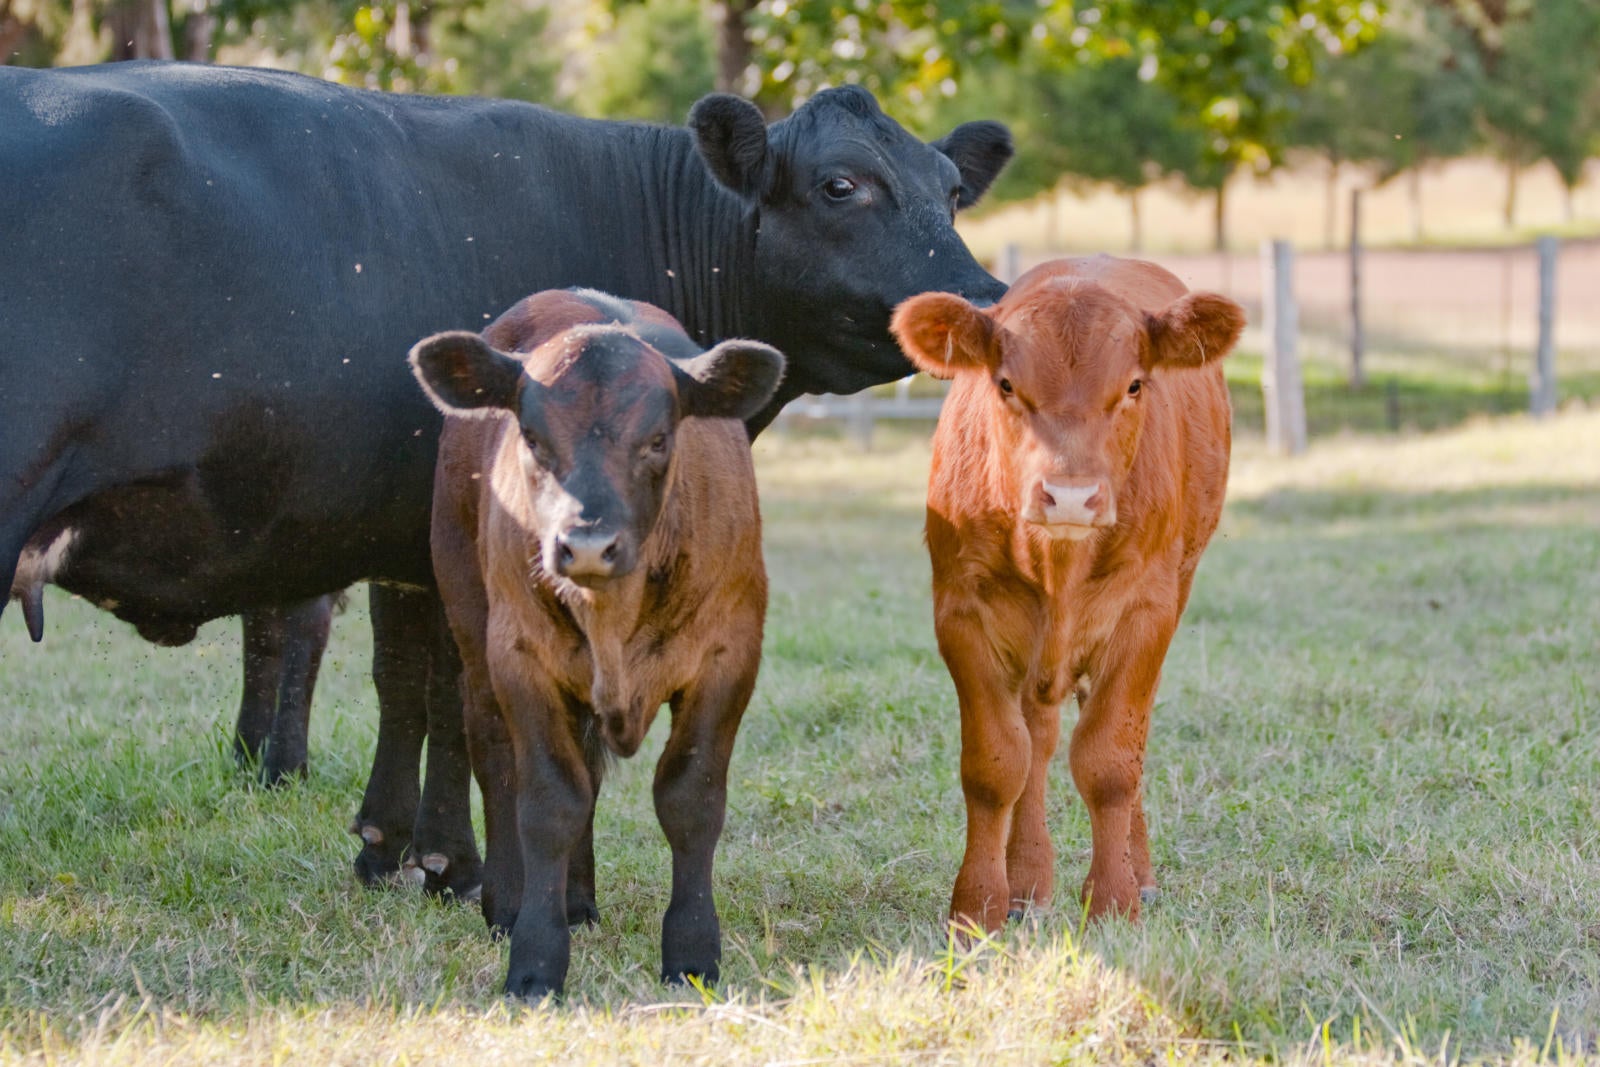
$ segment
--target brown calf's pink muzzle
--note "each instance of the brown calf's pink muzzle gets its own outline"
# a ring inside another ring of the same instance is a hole
[[[1044,527],[1050,536],[1061,539],[1080,540],[1087,537],[1095,528],[1113,525],[1116,519],[1115,506],[1108,488],[1103,480],[1064,479],[1060,482],[1045,477],[1036,484],[1030,501],[1022,516],[1025,521]]]

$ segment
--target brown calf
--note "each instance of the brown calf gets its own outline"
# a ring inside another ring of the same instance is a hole
[[[755,481],[743,419],[761,409],[778,385],[784,358],[765,344],[730,340],[703,354],[669,315],[651,306],[577,290],[535,294],[508,311],[483,334],[445,333],[417,344],[409,358],[426,391],[446,414],[435,484],[431,546],[437,578],[464,664],[463,693],[469,748],[485,801],[487,849],[482,908],[492,928],[512,930],[507,992],[532,1000],[562,989],[569,960],[569,925],[596,921],[592,816],[608,754],[632,756],[664,702],[672,708],[671,731],[655,774],[654,803],[673,856],[672,898],[663,923],[662,978],[718,978],[720,935],[711,886],[713,853],[725,812],[727,768],[736,732],[756,679],[767,595]]]
[[[954,379],[935,437],[926,516],[938,644],[956,686],[961,716],[961,775],[968,819],[965,856],[952,894],[951,921],[997,930],[1011,912],[1051,901],[1054,854],[1045,819],[1047,768],[1059,735],[1060,703],[1075,692],[1081,710],[1070,743],[1070,770],[1092,820],[1092,860],[1082,891],[1093,917],[1114,910],[1136,919],[1142,891],[1155,891],[1140,789],[1148,719],[1164,657],[1187,600],[1195,569],[1222,509],[1230,444],[1230,407],[1220,364],[1245,325],[1242,309],[1222,296],[1188,292],[1174,276],[1151,263],[1103,257],[1052,262],[1025,274],[998,305],[983,312],[954,295],[923,294],[899,306],[892,328],[911,361],[932,375]]]

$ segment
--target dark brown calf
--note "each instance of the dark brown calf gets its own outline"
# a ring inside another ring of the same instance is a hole
[[[607,754],[632,756],[664,702],[672,709],[671,732],[655,773],[655,806],[673,856],[673,895],[663,923],[662,978],[718,978],[720,935],[711,886],[713,854],[725,813],[727,761],[757,674],[767,593],[754,474],[743,420],[764,405],[779,383],[784,361],[776,350],[753,342],[728,341],[703,354],[665,311],[589,291],[542,292],[513,307],[483,333],[440,334],[417,345],[409,357],[424,388],[446,415],[435,484],[432,547],[437,579],[464,663],[465,715],[474,768],[485,798],[487,849],[482,906],[492,928],[512,930],[507,992],[532,1000],[562,989],[568,966],[571,924],[596,921],[592,818]]]
[[[1194,572],[1222,509],[1230,443],[1230,407],[1220,364],[1244,326],[1243,310],[1222,296],[1193,292],[1155,264],[1103,257],[1047,263],[1020,278],[1000,304],[984,312],[955,296],[925,293],[900,305],[892,327],[908,356],[925,372],[955,379],[935,436],[926,519],[938,644],[958,691],[962,734],[961,774],[968,815],[966,851],[951,901],[951,920],[996,930],[1014,910],[1051,901],[1054,854],[1045,820],[1046,768],[1057,744],[1061,702],[1075,692],[1081,709],[1069,746],[1072,775],[1090,815],[1094,849],[1083,892],[1093,917],[1113,910],[1137,918],[1142,893],[1155,890],[1140,789],[1148,719],[1164,657],[1187,600]]]

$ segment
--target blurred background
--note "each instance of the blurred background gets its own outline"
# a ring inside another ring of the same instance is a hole
[[[1194,286],[1229,292],[1263,319],[1262,241],[1291,242],[1297,339],[1310,431],[1432,429],[1484,412],[1528,410],[1542,295],[1535,237],[1560,236],[1545,294],[1558,404],[1600,398],[1600,143],[1600,0],[991,0],[969,3],[952,0],[384,0],[0,0],[0,61],[35,66],[153,57],[290,68],[370,89],[513,96],[592,116],[679,123],[697,97],[716,88],[751,96],[775,119],[825,85],[862,83],[908,128],[930,139],[968,118],[1000,118],[1014,130],[1019,154],[983,205],[961,224],[972,248],[1004,276],[1055,255],[1105,251],[1157,258]],[[1259,425],[1262,337],[1253,331],[1233,367],[1242,432]],[[878,416],[926,419],[936,387],[914,382],[876,408]],[[829,402],[796,408],[786,421],[869,419],[874,413]],[[1357,282],[1351,248],[1364,244]]]

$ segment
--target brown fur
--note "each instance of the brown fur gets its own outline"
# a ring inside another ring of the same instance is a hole
[[[995,931],[1013,909],[1050,903],[1055,856],[1045,821],[1046,767],[1057,745],[1061,701],[1076,692],[1081,711],[1069,745],[1072,774],[1090,814],[1094,849],[1083,891],[1091,915],[1139,913],[1141,889],[1154,888],[1140,791],[1148,719],[1164,657],[1187,600],[1196,566],[1222,512],[1230,442],[1230,409],[1220,363],[1245,322],[1238,305],[1210,294],[1188,294],[1179,280],[1151,263],[1102,257],[1047,263],[1022,277],[998,306],[981,312],[952,297],[932,293],[904,303],[893,327],[909,357],[925,370],[955,379],[935,437],[927,516],[938,644],[958,690],[962,728],[961,774],[968,815],[967,845],[951,901],[951,919]],[[1044,525],[1051,485],[1082,485],[1094,523]]]
[[[581,829],[566,875],[564,923],[593,917],[592,819],[605,747],[623,757],[634,754],[663,702],[672,707],[671,732],[655,774],[657,809],[678,863],[702,864],[709,880],[710,855],[681,856],[695,834],[721,828],[728,758],[757,674],[767,593],[754,474],[745,430],[734,418],[684,418],[677,422],[664,502],[631,572],[591,590],[547,571],[526,466],[529,450],[514,416],[486,418],[450,417],[444,427],[436,478],[432,538],[436,573],[465,666],[465,712],[474,766],[484,793],[489,855],[484,906],[490,923],[504,928],[531,903],[521,895],[517,810]],[[542,293],[511,309],[483,335],[492,346],[523,359],[527,378],[557,390],[572,359],[571,327],[608,318],[578,294]],[[674,389],[667,360],[659,355],[640,364],[636,379],[564,394],[547,408],[549,437],[615,432],[617,398],[634,386]],[[683,334],[674,319],[654,307],[635,303],[633,320]],[[539,825],[520,826],[524,852],[535,846]],[[552,985],[543,971],[525,984],[534,994]],[[514,938],[512,980],[519,972]]]

